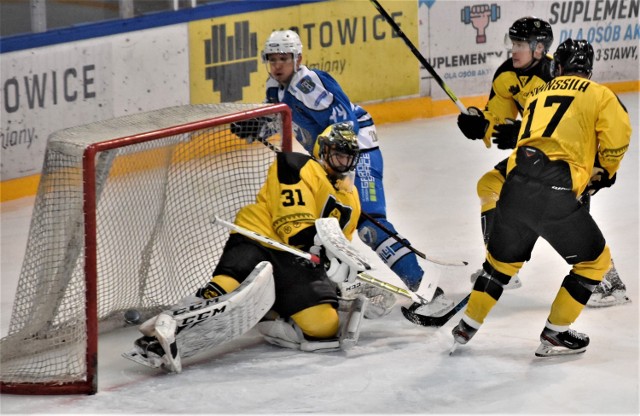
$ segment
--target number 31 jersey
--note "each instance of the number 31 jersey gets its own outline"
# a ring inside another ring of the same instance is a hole
[[[316,218],[336,217],[346,238],[350,240],[357,226],[361,210],[357,190],[349,176],[337,181],[335,185],[330,181],[324,168],[310,156],[299,153],[279,153],[276,160],[269,169],[266,181],[257,195],[256,202],[241,209],[236,216],[236,224],[281,242],[307,250],[313,245],[313,240],[316,233],[314,225]]]

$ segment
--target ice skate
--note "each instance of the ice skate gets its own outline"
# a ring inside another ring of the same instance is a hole
[[[518,274],[516,274],[510,279],[509,283],[505,286],[504,287],[505,290],[510,290],[520,288],[522,285],[521,281],[518,276]],[[474,284],[478,277],[483,273],[483,269],[479,269],[471,275],[470,278],[471,283]]]
[[[461,319],[457,326],[452,329],[452,334],[454,338],[454,343],[449,353],[451,356],[456,349],[458,345],[463,345],[467,343],[475,334],[478,330],[478,328],[474,328],[462,319]]]
[[[443,316],[455,306],[453,301],[447,298],[441,288],[437,286],[432,301],[425,304],[414,303],[407,309],[414,314],[432,317],[439,317]]]
[[[606,307],[625,304],[631,302],[629,298],[626,294],[626,287],[620,278],[615,266],[612,261],[612,266],[605,275],[601,283],[596,288],[587,302],[586,306],[594,308]]]
[[[545,327],[540,336],[541,343],[534,354],[539,357],[544,357],[576,354],[585,352],[586,348],[589,344],[589,338],[586,334],[580,333],[572,329],[561,332],[556,331],[549,328]]]
[[[153,368],[167,367],[168,361],[165,356],[165,352],[159,341],[155,337],[149,336],[144,336],[134,341],[134,348],[129,352],[122,354],[124,357],[140,364]]]

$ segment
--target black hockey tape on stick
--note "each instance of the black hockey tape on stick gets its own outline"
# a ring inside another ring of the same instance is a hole
[[[400,237],[397,233],[392,231],[385,226],[374,218],[365,212],[361,212],[361,216],[365,218],[381,229],[381,230],[418,256],[432,263],[444,266],[464,266],[468,265],[468,262],[463,260],[455,261],[448,261],[437,259],[431,257],[427,257],[424,253],[416,249],[406,240]]]
[[[448,312],[445,315],[438,317],[427,316],[414,313],[410,308],[401,307],[401,310],[405,318],[417,325],[435,327],[441,327],[450,321],[453,316],[454,316],[466,306],[470,298],[470,294],[464,298]]]
[[[398,25],[377,0],[370,0],[374,5],[380,14],[381,14],[396,33],[405,43],[418,60],[433,77],[439,85],[464,115],[469,113],[466,108],[428,62],[424,57],[417,49],[400,28]]]

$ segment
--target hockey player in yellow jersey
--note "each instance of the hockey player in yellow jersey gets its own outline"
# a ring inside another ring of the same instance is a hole
[[[512,56],[503,63],[495,72],[488,101],[483,112],[475,107],[469,107],[469,114],[461,113],[458,117],[458,126],[466,137],[473,140],[482,139],[487,147],[491,147],[492,139],[499,149],[513,149],[521,122],[515,120],[522,112],[526,100],[533,90],[551,80],[551,59],[547,53],[553,41],[553,32],[548,22],[534,17],[525,17],[514,21],[505,38],[506,47],[511,51]],[[485,174],[477,182],[477,191],[481,205],[481,224],[484,243],[488,243],[495,213],[495,207],[506,176],[506,158]],[[514,276],[506,289],[512,289],[521,287],[519,276]],[[479,270],[471,276],[472,283],[483,272]]]
[[[314,224],[317,218],[336,217],[346,238],[351,240],[360,215],[360,206],[357,191],[352,182],[352,173],[358,161],[359,151],[355,133],[347,123],[338,123],[330,126],[319,135],[315,152],[316,160],[310,156],[298,153],[278,153],[276,161],[269,169],[266,181],[257,196],[256,202],[241,209],[234,220],[236,224],[280,242],[308,251],[313,247],[316,230]],[[260,261],[267,260],[273,263],[276,299],[272,310],[284,319],[262,322],[261,329],[266,339],[279,345],[298,347],[302,344],[302,349],[334,349],[339,347],[336,335],[339,328],[337,287],[322,267],[314,268],[302,263],[291,254],[272,249],[238,234],[233,234],[227,244],[210,282],[202,291],[204,297],[219,296],[234,290]],[[289,339],[278,336],[278,332],[293,334]],[[315,342],[310,346],[310,339]]]
[[[541,343],[536,352],[537,356],[572,354],[584,352],[589,343],[589,337],[570,328],[611,265],[611,256],[603,235],[584,204],[579,203],[579,197],[584,193],[592,194],[613,184],[621,161],[629,145],[631,130],[629,115],[620,101],[609,89],[590,80],[593,63],[593,48],[587,41],[567,39],[558,48],[554,55],[554,79],[534,90],[525,103],[522,123],[516,148],[508,159],[506,180],[497,203],[495,218],[482,273],[476,280],[466,311],[460,322],[452,331],[456,345],[465,344],[474,336],[502,294],[504,287],[529,258],[537,239],[542,236],[573,267],[561,284],[540,337]]]
[[[494,75],[490,95],[484,111],[471,107],[468,115],[461,113],[458,117],[458,125],[465,136],[471,140],[482,139],[488,148],[492,142],[500,149],[511,149],[515,147],[521,121],[515,119],[523,113],[525,102],[535,89],[551,80],[553,76],[550,69],[552,59],[547,53],[553,41],[553,32],[549,23],[541,19],[533,17],[523,17],[513,23],[505,37],[505,44],[513,55],[499,67]],[[506,176],[506,158],[480,178],[477,185],[477,191],[481,206],[481,226],[485,245],[489,242],[495,211],[496,203]],[[601,284],[596,290],[587,305],[595,307],[608,306],[626,303],[630,301],[626,294],[626,288],[613,264]],[[505,289],[513,289],[521,287],[521,279],[516,274]],[[471,276],[472,284],[483,271],[479,270]],[[591,198],[588,194],[581,199],[588,206]]]
[[[196,316],[192,320],[194,331],[187,339],[173,318],[187,309],[204,310],[210,304],[216,306],[215,299],[226,300],[243,290],[248,291],[246,280],[260,278],[256,271],[268,261],[273,272],[261,280],[271,282],[272,301],[265,306],[266,310],[258,316],[256,326],[268,342],[281,346],[307,351],[332,351],[342,348],[342,341],[338,336],[341,322],[339,312],[338,284],[355,279],[358,270],[351,264],[330,251],[316,236],[316,220],[322,218],[336,218],[344,236],[351,241],[360,216],[360,204],[357,190],[353,183],[353,170],[357,164],[360,153],[356,135],[348,122],[329,125],[318,137],[313,156],[299,153],[278,153],[256,198],[255,203],[243,207],[236,215],[235,224],[248,230],[282,243],[319,254],[332,267],[317,266],[292,254],[234,232],[229,237],[209,282],[195,294],[182,301],[186,306],[174,308],[142,324],[139,330],[145,335],[134,343],[135,348],[127,357],[142,364],[154,367],[163,367],[173,372],[181,372],[181,358],[192,354],[213,336],[203,321],[215,328],[211,323],[222,310],[222,317],[231,313],[232,304],[226,309],[218,308]],[[229,327],[247,320],[246,313],[241,313]],[[234,330],[226,326],[219,332]],[[221,342],[214,339],[207,346]],[[256,297],[253,302],[260,303],[260,297]],[[358,297],[363,304],[367,301]],[[350,309],[349,318],[354,315]],[[230,337],[220,337],[226,341]],[[245,331],[251,328],[245,325]]]

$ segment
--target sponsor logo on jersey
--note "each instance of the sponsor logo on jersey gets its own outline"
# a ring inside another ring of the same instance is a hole
[[[296,86],[299,90],[305,94],[307,94],[311,92],[315,89],[315,84],[311,79],[309,76],[305,76],[300,80]]]

